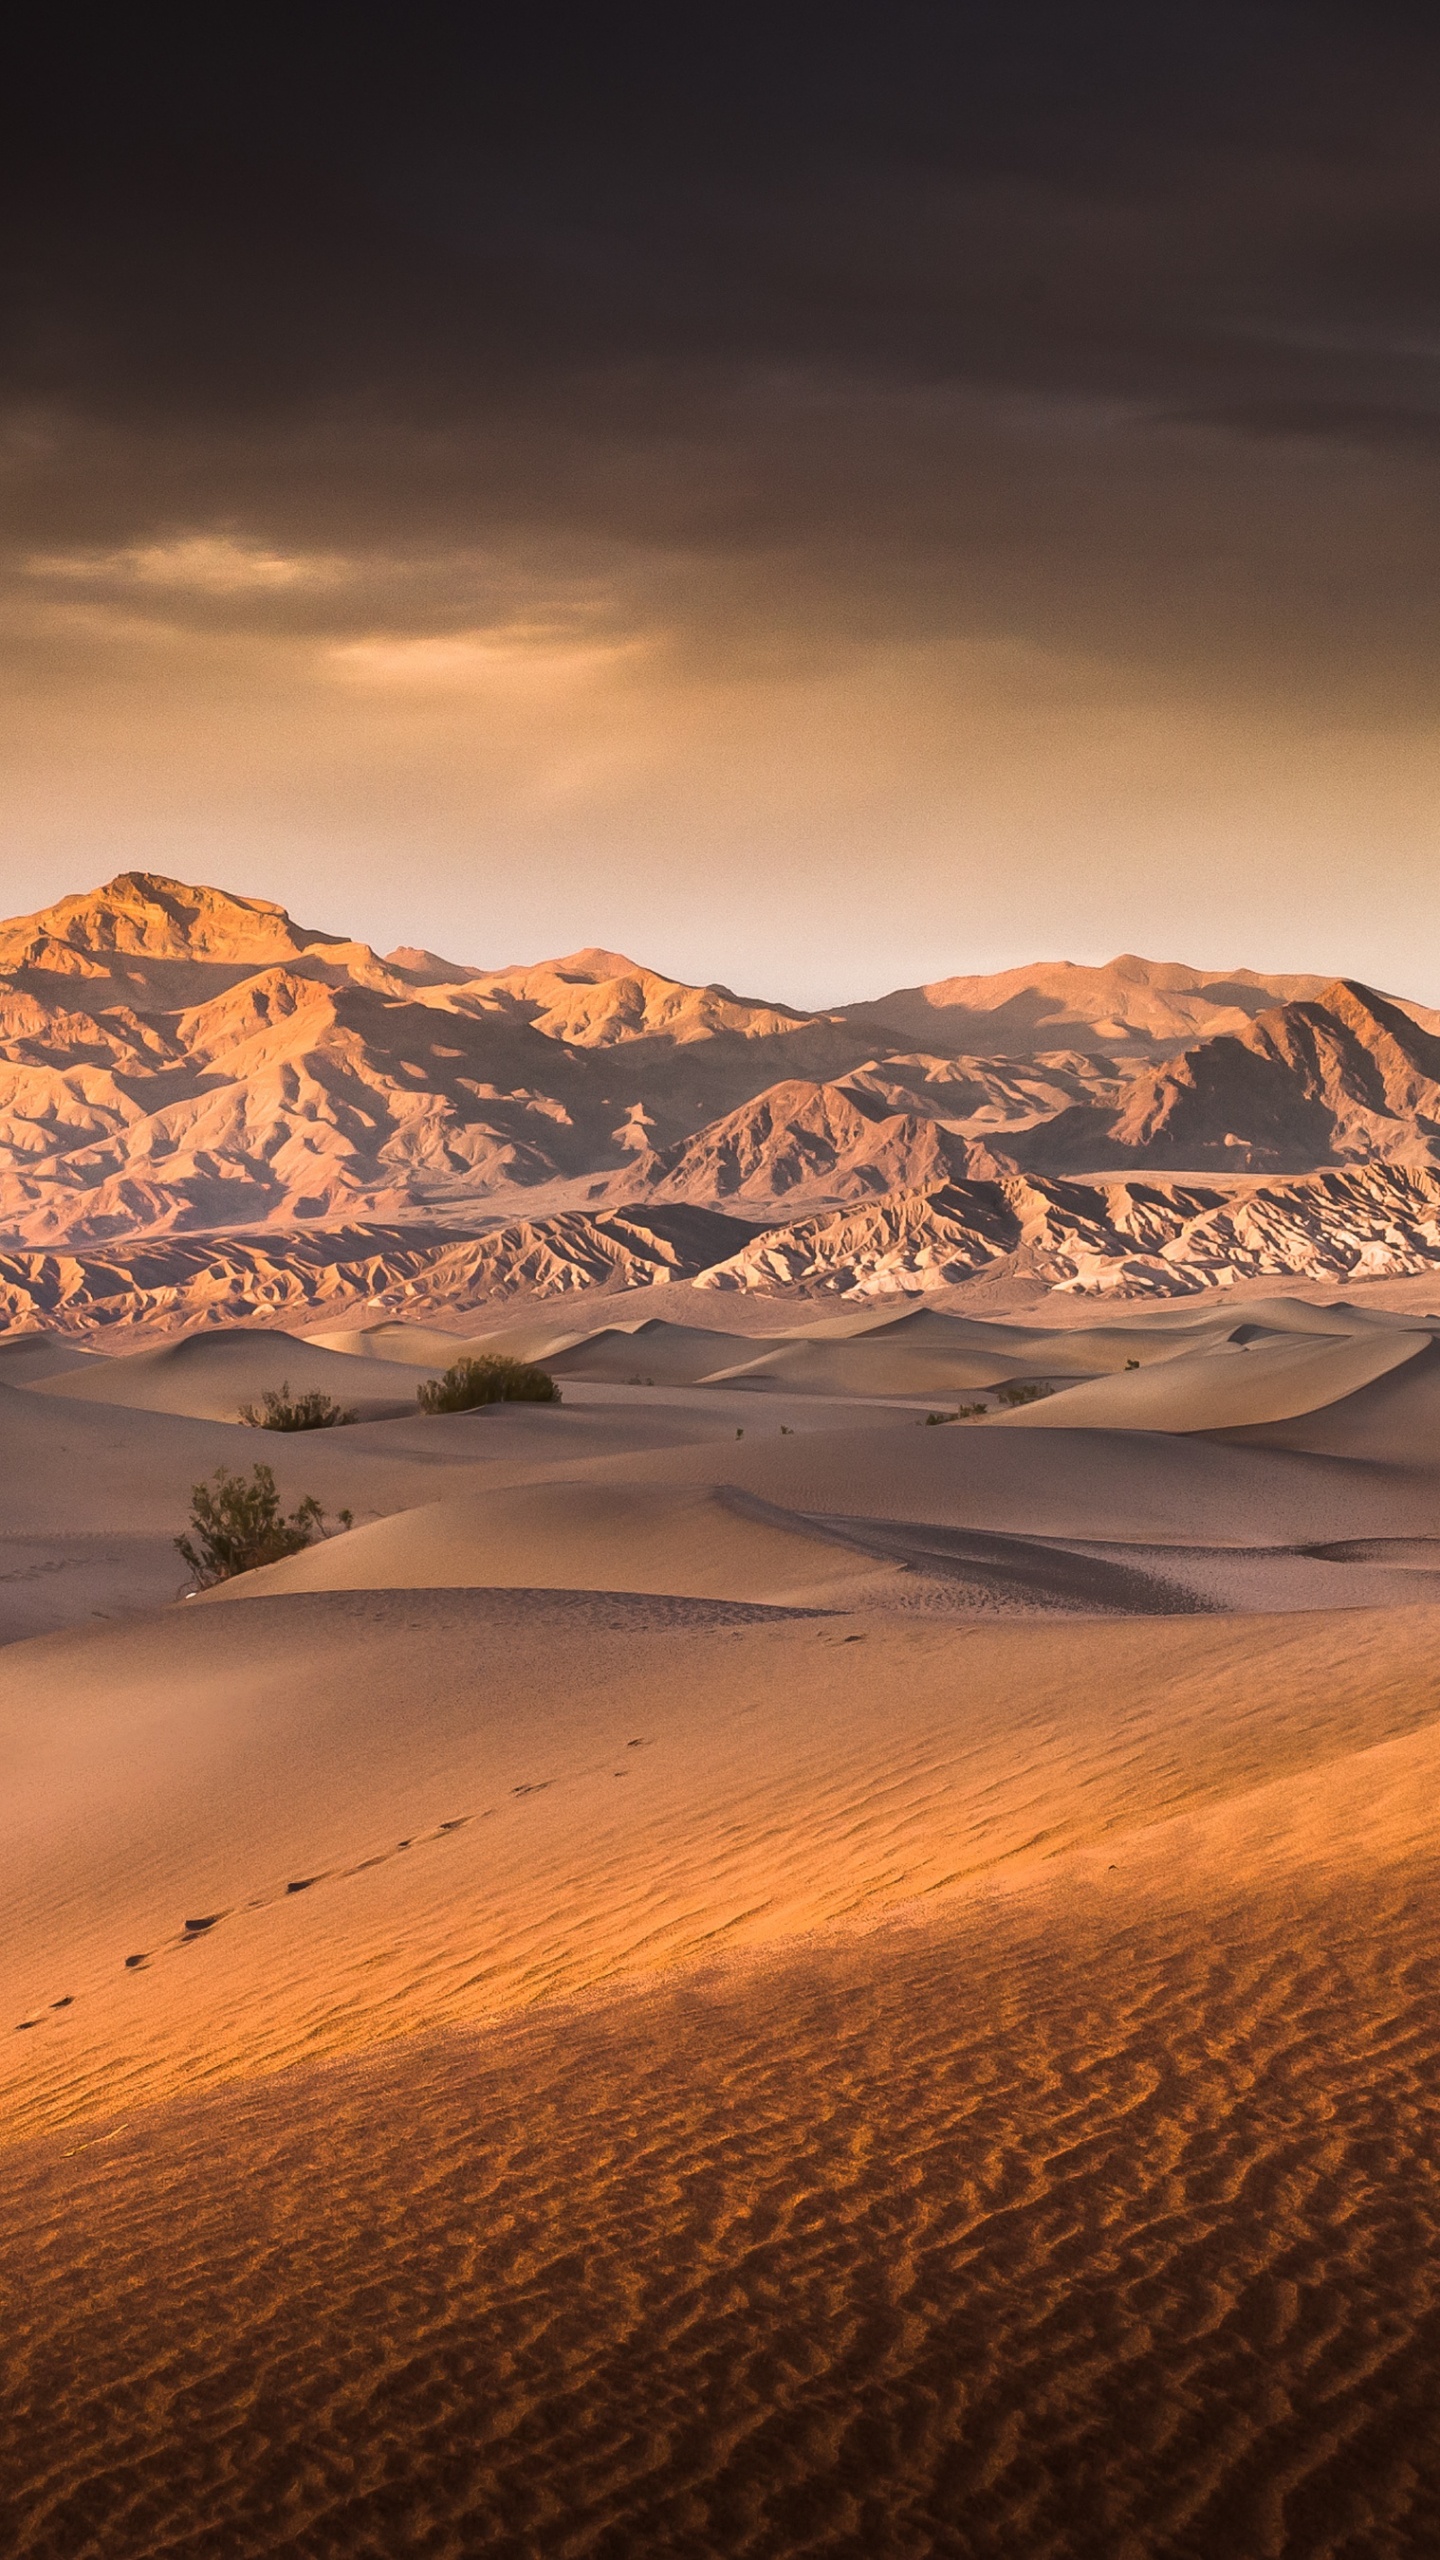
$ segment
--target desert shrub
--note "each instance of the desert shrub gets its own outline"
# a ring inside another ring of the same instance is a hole
[[[958,1408],[953,1418],[957,1420],[979,1418],[983,1418],[989,1409],[983,1402],[971,1402]]]
[[[322,1506],[314,1495],[305,1497],[287,1518],[282,1512],[272,1469],[257,1462],[250,1479],[218,1469],[212,1483],[202,1482],[191,1488],[191,1531],[174,1542],[200,1590],[297,1552],[328,1535]],[[354,1514],[343,1509],[338,1515],[339,1526],[349,1529]]]
[[[1003,1387],[999,1390],[999,1401],[1006,1406],[1015,1407],[1026,1405],[1047,1397],[1052,1391],[1046,1383],[1035,1381],[1019,1381]]]
[[[495,1402],[514,1401],[559,1404],[562,1399],[554,1380],[542,1369],[498,1354],[458,1359],[440,1378],[427,1380],[418,1390],[419,1408],[427,1414],[460,1412]]]
[[[292,1398],[287,1379],[278,1391],[268,1390],[263,1393],[260,1410],[252,1403],[239,1407],[239,1420],[247,1426],[282,1432],[299,1432],[355,1423],[357,1417],[354,1409],[342,1408],[319,1390]]]

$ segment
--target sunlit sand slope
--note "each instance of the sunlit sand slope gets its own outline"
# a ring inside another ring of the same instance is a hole
[[[977,1628],[590,1596],[436,1592],[314,1595],[203,1610],[15,1648],[6,1659],[7,1790],[0,1811],[0,1991],[7,2125],[65,2121],[168,2091],[198,2072],[233,2073],[517,2005],[925,1898],[964,1894],[976,1881],[1224,1805],[1247,1877],[1293,1862],[1317,1823],[1362,1854],[1369,1802],[1396,1803],[1407,1852],[1432,1826],[1440,1697],[1431,1676],[1440,1610]],[[1193,1866],[1219,1853],[1195,1832],[1166,1851]]]
[[[11,2546],[27,2560],[150,2560],[153,2553],[535,2555],[964,2560],[1416,2560],[1440,2534],[1440,2434],[1433,2415],[1440,2225],[1430,2106],[1440,2055],[1432,1730],[1383,1732],[1382,1691],[1405,1723],[1399,1665],[1339,1652],[1336,1719],[1307,1742],[1302,1704],[1327,1692],[1334,1627],[1306,1663],[1260,1655],[1247,1757],[1234,1732],[1198,1804],[1143,1833],[1123,1826],[1047,1865],[1017,1859],[916,1926],[900,1922],[457,2035],[409,2039],[342,2064],[179,2095],[169,2106],[19,2148],[0,2161],[0,2222],[12,2280],[0,2460]],[[298,1936],[398,1872],[435,1881],[457,1848],[440,1844],[253,1915],[251,1972],[285,1999]],[[220,1930],[121,1985],[134,2021],[158,1996],[221,2039],[242,1996]],[[487,1888],[552,1911],[569,1875],[573,1928],[609,1840],[556,1866],[536,1833],[559,1788],[508,1817],[532,1842]],[[1177,1776],[1142,1746],[1126,1780],[1122,1736],[1155,1712],[1156,1681],[1122,1656],[1107,1810],[1154,1817]],[[912,1753],[892,1735],[891,1795],[873,1779],[872,1821],[927,1793]],[[1191,1689],[1172,1737],[1181,1763],[1241,1674],[1207,1700]],[[752,1830],[790,1840],[785,1754],[779,1798],[749,1797]],[[414,1979],[416,1902],[409,1939],[388,1912],[392,1986]],[[1407,1629],[1411,1661],[1433,1657],[1433,1618]],[[720,1838],[746,1819],[739,1760]],[[383,2014],[385,1967],[362,1978]],[[1022,1754],[1043,1730],[1022,1713]]]

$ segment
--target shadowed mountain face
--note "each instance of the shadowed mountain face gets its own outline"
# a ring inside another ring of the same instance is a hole
[[[664,1246],[681,1277],[723,1262],[739,1277],[815,1271],[829,1288],[857,1278],[824,1222],[873,1212],[875,1235],[853,1250],[888,1272],[919,1218],[949,1268],[954,1218],[995,1252],[1046,1252],[1063,1282],[1100,1260],[1115,1287],[1117,1262],[1192,1259],[1179,1235],[1237,1211],[1224,1189],[1149,1211],[1136,1174],[1309,1175],[1340,1166],[1423,1169],[1440,1164],[1440,1019],[1353,983],[1217,975],[1125,957],[1100,970],[1047,964],[989,979],[956,979],[822,1014],[669,980],[608,949],[489,971],[409,948],[381,957],[364,945],[298,925],[277,905],[135,872],[0,928],[0,1229],[11,1252],[15,1313],[31,1300],[25,1257],[228,1230],[339,1231],[348,1269],[356,1226],[383,1226],[398,1283],[406,1229],[496,1230],[465,1286],[573,1288],[645,1267],[655,1227],[617,1247],[606,1223],[628,1207],[717,1213],[746,1222]],[[1328,1235],[1341,1208],[1321,1188],[1303,1211],[1274,1210],[1270,1225]],[[1207,1230],[1205,1258],[1224,1268],[1240,1246]],[[1417,1197],[1373,1214],[1434,1221]]]
[[[1291,1003],[1262,1015],[1243,1032],[1206,1041],[1152,1076],[1136,1081],[1108,1134],[1111,1146],[1137,1159],[1195,1165],[1220,1161],[1219,1149],[1250,1170],[1301,1170],[1320,1163],[1382,1158],[1407,1164],[1440,1162],[1440,1036],[1397,1006],[1351,981],[1337,981],[1316,999]]]
[[[1024,1127],[1015,1123],[997,1131],[992,1149],[999,1168],[1048,1174],[1150,1168],[1263,1173],[1300,1172],[1326,1165],[1376,1161],[1415,1165],[1440,1163],[1440,1022],[1423,1008],[1403,1006],[1353,982],[1331,982],[1317,997],[1289,1002],[1260,1014],[1241,1031],[1209,1037],[1159,1065],[1122,1068],[1107,1088],[1094,1076],[1091,1091]]]

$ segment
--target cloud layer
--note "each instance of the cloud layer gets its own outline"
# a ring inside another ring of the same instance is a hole
[[[11,322],[0,356],[0,475],[8,495],[0,620],[16,905],[137,859],[316,906],[375,936],[455,943],[490,961],[588,940],[640,943],[664,964],[821,998],[935,970],[1138,945],[1221,962],[1353,968],[1419,993],[1411,905],[1433,873],[1440,651],[1434,93],[1440,38],[1409,10],[900,7],[877,13],[575,11],[378,18],[326,10],[150,43],[117,23],[80,62],[32,51],[25,126],[4,158]]]

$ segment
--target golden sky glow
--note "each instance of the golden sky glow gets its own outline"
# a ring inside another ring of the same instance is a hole
[[[739,70],[667,155],[685,62],[654,59],[605,126],[595,65],[539,123],[540,70],[518,36],[494,105],[460,63],[453,95],[388,94],[377,62],[319,143],[303,141],[304,59],[283,108],[238,77],[212,157],[173,145],[186,92],[134,99],[134,149],[82,94],[56,166],[30,171],[32,309],[0,379],[0,478],[10,501],[0,586],[6,906],[12,912],[137,864],[280,898],[312,920],[494,964],[600,940],[670,969],[819,1001],[1037,956],[1149,955],[1352,974],[1440,1001],[1440,975],[1415,921],[1435,882],[1440,782],[1440,518],[1427,283],[1435,161],[1408,108],[1426,38],[1351,55],[1337,33],[1307,51],[1309,91],[1295,91],[1283,10],[1262,42],[1246,12],[1182,14],[1153,44],[1119,8],[1093,15],[1081,50],[1056,17],[1051,71],[996,32],[956,55],[923,11],[896,18],[892,61],[770,69],[763,115]],[[322,216],[303,179],[315,148],[344,221]],[[207,242],[202,293],[177,244]]]

